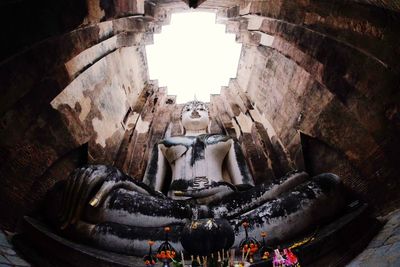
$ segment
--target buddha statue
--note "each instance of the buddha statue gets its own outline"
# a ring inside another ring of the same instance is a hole
[[[249,236],[259,237],[262,231],[268,232],[268,238],[271,243],[287,240],[335,215],[344,204],[341,182],[338,176],[331,174],[321,174],[311,178],[304,172],[292,172],[268,184],[255,185],[239,143],[234,139],[225,135],[207,133],[209,118],[206,103],[193,101],[186,104],[182,110],[181,119],[185,134],[160,140],[153,148],[142,182],[130,177],[113,167],[102,165],[85,166],[74,171],[64,185],[55,188],[49,197],[47,215],[51,222],[70,238],[83,241],[106,250],[133,255],[144,255],[148,249],[146,240],[153,240],[160,245],[164,240],[163,228],[169,226],[169,241],[176,250],[182,250],[180,234],[186,224],[199,219],[222,219],[230,223],[235,235],[234,247],[246,236],[241,225],[244,220],[249,226],[247,230]],[[172,176],[167,180],[167,168],[171,169]]]

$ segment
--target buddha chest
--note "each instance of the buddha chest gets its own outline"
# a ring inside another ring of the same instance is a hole
[[[210,176],[210,171],[212,176],[222,176],[220,174],[223,161],[229,150],[232,144],[233,140],[225,135],[214,135],[207,134],[203,135],[197,136],[172,137],[162,141],[159,145],[162,152],[172,168],[173,176],[176,178],[189,178],[204,176]]]

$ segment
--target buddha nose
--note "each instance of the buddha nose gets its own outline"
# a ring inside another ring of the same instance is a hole
[[[198,110],[193,110],[191,113],[191,117],[196,117],[196,118],[200,116],[200,114],[196,111]]]

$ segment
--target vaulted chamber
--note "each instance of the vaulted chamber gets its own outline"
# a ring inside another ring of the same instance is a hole
[[[176,98],[149,78],[145,47],[152,42],[153,34],[169,23],[171,14],[188,10],[190,5],[200,11],[216,11],[218,22],[226,25],[227,31],[236,35],[236,39],[242,46],[237,75],[220,93],[212,96],[209,105],[210,121],[209,132],[236,137],[243,150],[252,174],[257,184],[273,181],[292,169],[305,170],[313,175],[331,171],[342,177],[345,185],[373,207],[376,214],[383,215],[398,207],[399,199],[398,166],[399,138],[399,49],[399,8],[394,1],[348,1],[344,3],[336,1],[216,1],[101,1],[63,1],[57,6],[47,0],[36,4],[25,1],[9,1],[2,5],[4,25],[15,15],[19,22],[4,31],[10,35],[1,52],[0,75],[2,94],[0,101],[0,158],[2,162],[0,169],[0,224],[2,228],[13,230],[24,214],[32,214],[39,210],[48,190],[76,167],[86,163],[112,165],[141,181],[153,146],[160,139],[181,134],[180,114],[182,105],[176,104]],[[40,20],[33,19],[44,13]]]

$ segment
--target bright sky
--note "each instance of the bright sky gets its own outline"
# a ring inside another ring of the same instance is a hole
[[[183,103],[194,99],[194,94],[198,100],[210,102],[210,94],[219,94],[221,87],[228,85],[229,79],[236,77],[237,68],[241,49],[241,44],[235,42],[235,35],[225,33],[225,25],[215,23],[216,13],[200,12],[189,12],[172,14],[170,25],[162,26],[162,33],[154,35],[154,44],[146,46],[146,50],[149,68],[150,79],[157,79],[160,87],[167,86],[169,95],[177,95],[177,103]]]

